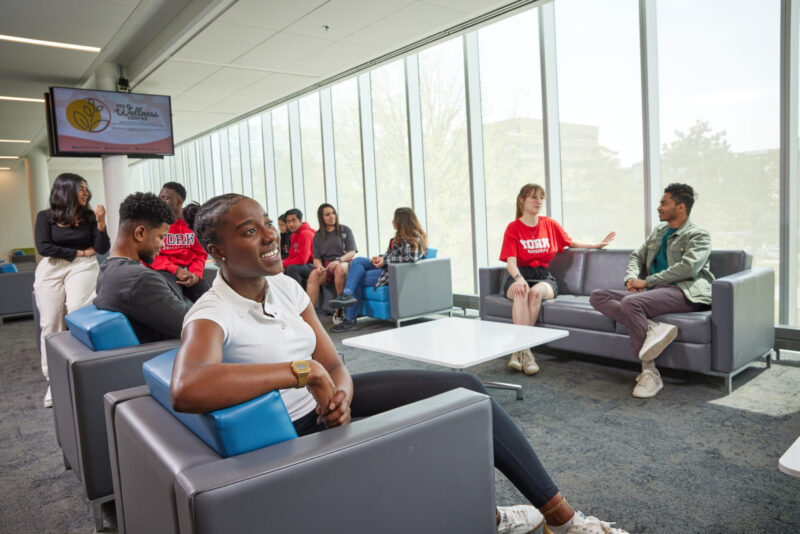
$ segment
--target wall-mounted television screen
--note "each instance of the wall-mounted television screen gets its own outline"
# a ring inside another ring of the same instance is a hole
[[[155,157],[174,154],[170,96],[165,96],[59,87],[50,87],[50,91],[45,95],[48,119],[48,130],[52,156],[77,156],[126,155],[136,157]]]

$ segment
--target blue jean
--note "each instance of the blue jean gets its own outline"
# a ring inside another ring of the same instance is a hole
[[[357,287],[363,283],[368,286],[374,285],[384,270],[374,266],[369,258],[363,257],[357,257],[351,262],[343,294],[355,296]],[[355,320],[360,307],[358,303],[347,308],[345,314],[345,318],[350,321]]]

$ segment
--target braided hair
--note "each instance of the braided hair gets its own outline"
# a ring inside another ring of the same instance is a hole
[[[247,197],[239,194],[229,193],[214,197],[201,205],[194,201],[183,209],[183,219],[195,233],[197,239],[206,251],[209,252],[209,246],[219,240],[218,229],[223,223],[225,216],[231,207]]]

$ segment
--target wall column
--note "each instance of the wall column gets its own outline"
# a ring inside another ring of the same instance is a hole
[[[35,237],[35,224],[37,215],[39,211],[49,208],[50,183],[47,157],[43,149],[39,147],[32,147],[28,152],[25,158],[25,168],[27,179],[31,220],[32,232]]]
[[[127,156],[102,156],[103,176],[107,215],[107,229],[112,245],[117,234],[119,223],[119,207],[124,198],[130,193],[129,174]],[[97,90],[117,91],[117,82],[120,76],[118,64],[103,63],[97,70],[95,76]]]

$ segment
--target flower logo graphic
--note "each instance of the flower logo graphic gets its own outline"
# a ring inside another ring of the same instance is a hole
[[[97,133],[106,129],[110,123],[110,113],[107,106],[97,98],[91,97],[86,98],[72,101],[66,108],[66,117],[69,123],[76,129],[81,131]]]

